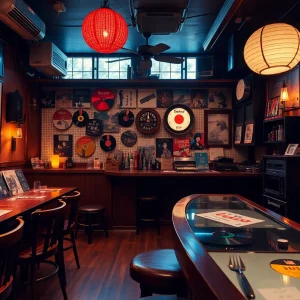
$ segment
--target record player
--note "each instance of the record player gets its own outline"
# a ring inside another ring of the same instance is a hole
[[[217,157],[213,162],[212,166],[213,170],[220,171],[237,171],[238,169],[236,163],[235,165],[232,158],[224,157]]]
[[[175,171],[183,171],[187,172],[192,171],[196,171],[196,165],[195,158],[191,157],[175,157],[174,160],[173,166]]]

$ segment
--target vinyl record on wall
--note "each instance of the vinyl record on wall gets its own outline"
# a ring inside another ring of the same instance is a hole
[[[137,140],[137,135],[134,131],[130,130],[126,130],[128,131],[123,132],[121,136],[121,140],[123,144],[127,147],[132,147],[136,144]]]
[[[75,150],[78,155],[84,158],[89,157],[94,153],[96,147],[93,139],[87,136],[85,136],[78,139],[75,146]]]
[[[92,94],[92,104],[95,108],[96,109],[100,111],[106,111],[112,108],[114,104],[115,98],[115,96],[112,90],[105,88],[99,88],[101,89],[96,89]]]
[[[62,110],[58,110],[54,113],[52,118],[54,127],[60,130],[65,130],[69,128],[72,124],[72,115],[68,110],[60,109]]]
[[[118,121],[120,126],[125,127],[130,127],[134,122],[134,115],[132,111],[128,110],[123,110],[119,113],[118,117]]]
[[[81,109],[80,109],[73,114],[73,118],[72,119],[75,126],[79,127],[83,127],[87,125],[89,120],[89,117],[87,112]]]
[[[116,146],[116,139],[111,135],[104,135],[100,140],[100,146],[102,150],[106,152],[110,152],[114,150]]]

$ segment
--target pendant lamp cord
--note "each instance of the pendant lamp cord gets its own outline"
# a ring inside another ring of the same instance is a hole
[[[102,8],[108,8],[109,7],[108,2],[110,0],[104,0],[102,6]]]
[[[300,4],[300,1],[299,1],[294,5],[283,15],[279,18],[280,21],[284,18],[294,9]]]

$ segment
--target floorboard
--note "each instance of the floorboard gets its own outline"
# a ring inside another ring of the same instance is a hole
[[[87,242],[87,238],[84,232],[79,232],[77,240],[77,245],[81,267],[77,270],[72,250],[65,252],[65,260],[68,286],[67,287],[68,299],[73,300],[134,300],[139,298],[139,285],[129,277],[129,264],[132,258],[137,254],[144,251],[160,248],[172,248],[172,230],[171,226],[163,226],[161,229],[161,236],[157,235],[155,229],[150,228],[142,230],[139,236],[136,236],[135,231],[111,231],[107,240],[102,232],[95,232],[93,236],[93,241],[90,246]],[[36,299],[47,300],[63,300],[58,280],[56,276],[51,279],[41,283],[37,284]],[[30,299],[30,288],[25,289],[19,289],[19,293],[18,300],[26,300]],[[48,270],[42,264],[39,271],[43,274]]]

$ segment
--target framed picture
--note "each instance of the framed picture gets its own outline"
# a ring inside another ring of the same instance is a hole
[[[0,76],[3,77],[4,75],[4,45],[2,41],[0,41]]]
[[[242,131],[242,126],[236,126],[235,133],[235,139],[234,144],[239,144],[241,143]]]
[[[270,119],[274,118],[279,117],[282,115],[282,109],[280,109],[280,102],[279,97],[274,97],[276,98],[268,99],[266,102],[265,115],[265,119]]]
[[[253,129],[254,125],[251,123],[250,123],[246,125],[245,132],[244,143],[246,144],[250,144],[252,143],[253,135]]]
[[[296,154],[296,150],[297,150],[299,144],[289,144],[285,152],[285,155],[292,155]]]
[[[223,109],[216,109],[214,110],[204,110],[204,117],[205,141],[205,147],[215,147],[232,148],[232,111]]]

